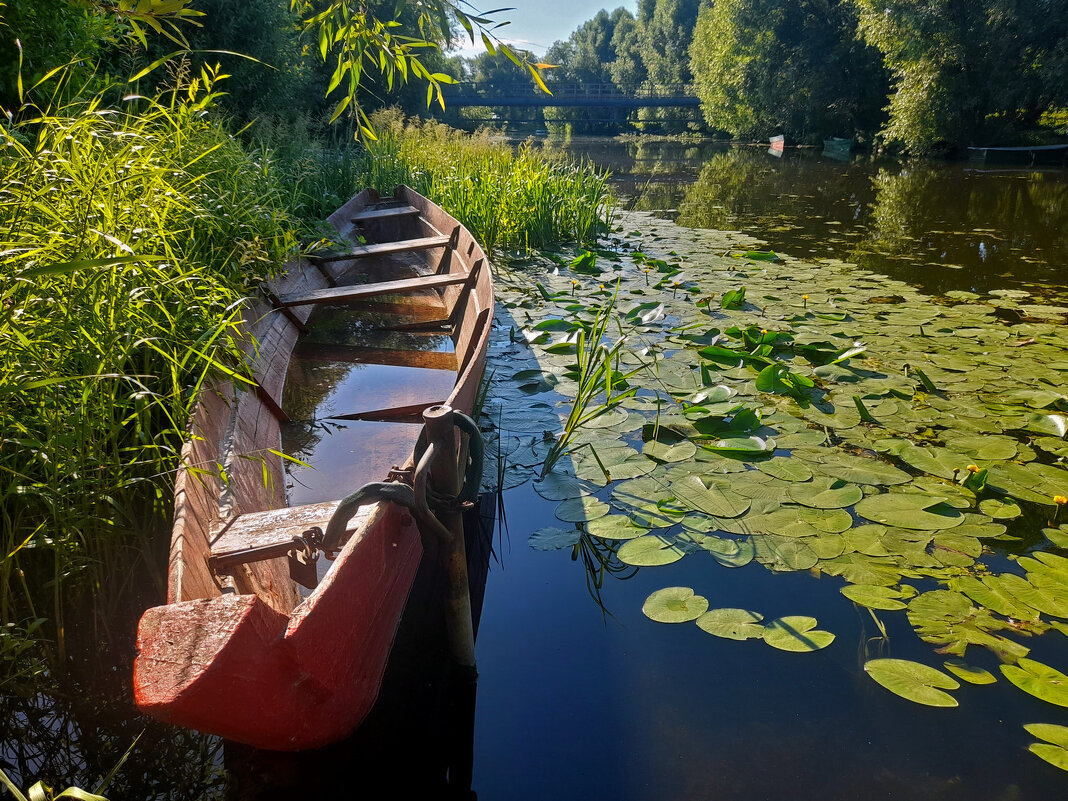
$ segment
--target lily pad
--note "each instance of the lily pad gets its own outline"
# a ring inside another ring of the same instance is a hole
[[[752,561],[756,552],[752,538],[746,538],[737,540],[715,537],[707,537],[701,541],[701,547],[708,551],[723,566],[733,568],[745,566]]]
[[[544,551],[555,550],[572,547],[581,540],[581,531],[574,528],[570,529],[564,529],[556,527],[546,527],[532,533],[528,539],[528,543],[531,548]]]
[[[858,486],[836,478],[817,478],[810,482],[798,483],[791,486],[788,491],[789,498],[794,501],[805,506],[818,509],[841,509],[852,505],[863,499],[863,493]]]
[[[596,490],[596,486],[565,473],[550,472],[543,478],[533,482],[534,489],[542,498],[561,501],[579,497],[591,493]]]
[[[614,514],[610,514],[586,522],[586,529],[589,534],[607,540],[630,540],[649,534],[649,530],[636,525],[626,516]]]
[[[610,507],[605,503],[591,496],[582,496],[563,501],[555,508],[555,515],[558,519],[568,522],[583,522],[605,516],[609,513]]]
[[[995,676],[985,669],[970,665],[959,659],[952,659],[944,661],[944,667],[950,672],[962,680],[975,685],[982,685],[996,683],[997,680]]]
[[[655,621],[665,623],[681,623],[699,619],[708,609],[708,600],[701,596],[695,595],[691,588],[681,587],[669,587],[654,592],[648,596],[643,605],[642,610],[645,615]]]
[[[1068,676],[1055,669],[1037,661],[1026,658],[1020,658],[1017,665],[1002,665],[1001,670],[1007,679],[1021,689],[1034,696],[1049,703],[1068,708]]]
[[[708,611],[697,619],[696,624],[703,630],[712,635],[723,638],[737,640],[757,639],[763,636],[764,626],[759,623],[764,617],[758,613],[738,608],[721,608]]]
[[[840,589],[841,594],[858,604],[872,609],[891,610],[898,610],[906,608],[906,604],[900,599],[903,597],[900,591],[882,585],[846,585]]]
[[[892,692],[901,697],[919,704],[937,707],[958,707],[958,701],[943,690],[956,690],[961,686],[956,680],[936,669],[923,664],[907,660],[886,658],[870,660],[864,664],[864,669],[873,680]]]
[[[779,650],[794,652],[810,652],[822,649],[831,644],[836,637],[833,633],[816,629],[817,619],[806,616],[786,616],[769,621],[764,628],[763,639],[769,645]]]
[[[617,553],[617,558],[623,563],[641,567],[666,565],[679,560],[685,555],[684,551],[675,545],[673,540],[657,535],[648,535],[627,541],[622,545]]]
[[[1033,723],[1024,725],[1025,731],[1046,742],[1030,744],[1029,750],[1047,762],[1063,770],[1068,770],[1068,727],[1052,724]]]
[[[730,518],[739,516],[748,510],[751,504],[750,500],[728,489],[723,489],[717,481],[706,487],[698,476],[692,474],[671,484],[670,490],[678,500],[693,509],[718,517]]]
[[[867,497],[855,505],[856,512],[867,519],[890,526],[901,528],[932,531],[954,527],[964,522],[963,516],[956,510],[944,503],[945,499],[922,494],[895,492],[889,492]]]
[[[782,480],[794,482],[801,482],[806,481],[812,477],[812,471],[801,460],[786,458],[775,458],[761,463],[756,468],[762,472]]]

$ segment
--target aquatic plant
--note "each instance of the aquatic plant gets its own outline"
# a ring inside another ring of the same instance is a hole
[[[443,207],[471,230],[488,251],[497,248],[530,249],[550,246],[565,241],[588,243],[607,230],[614,206],[605,173],[588,164],[550,159],[526,143],[515,149],[493,138],[487,130],[470,135],[433,121],[407,120],[396,110],[377,113],[371,120],[379,139],[367,143],[367,153],[359,163],[361,182],[387,193],[399,184],[407,184]]]
[[[31,115],[14,129],[0,128],[5,185],[0,192],[0,249],[5,257],[0,295],[0,404],[0,622],[43,616],[60,657],[65,652],[64,599],[71,576],[90,568],[95,572],[86,587],[126,587],[132,570],[152,569],[148,539],[170,512],[172,471],[176,467],[190,405],[206,376],[241,369],[234,337],[241,299],[278,265],[295,240],[293,225],[270,164],[205,117],[202,97],[192,91],[181,98],[132,98],[119,108],[106,108],[98,98]]]
[[[520,330],[508,359],[512,369],[561,377],[574,354],[545,334],[568,331],[569,315],[599,302],[606,277],[618,285],[612,299],[620,316],[634,326],[642,353],[622,356],[620,365],[648,364],[627,382],[636,391],[596,425],[579,426],[570,459],[532,485],[537,493],[560,502],[556,517],[571,521],[585,513],[587,535],[621,543],[618,561],[646,570],[707,554],[726,568],[756,562],[773,571],[808,571],[840,579],[842,596],[871,615],[886,642],[885,614],[902,613],[918,637],[942,655],[939,669],[911,660],[867,659],[865,673],[891,691],[919,703],[953,707],[959,682],[1016,687],[1050,704],[1067,705],[1063,669],[1030,657],[1029,639],[1054,630],[1068,633],[1068,559],[1054,550],[1068,546],[1068,526],[1058,514],[1068,494],[1068,397],[1063,390],[1068,361],[1063,334],[1067,308],[1050,305],[1009,325],[1003,310],[1024,300],[956,291],[933,301],[903,283],[832,261],[816,265],[722,246],[715,234],[686,234],[709,239],[688,260],[661,253],[665,268],[692,275],[693,291],[675,296],[669,286],[653,287],[649,238],[672,242],[670,225],[642,215],[621,239],[645,237],[630,255],[622,246],[610,270],[589,271],[583,259],[551,265],[537,292],[501,290]],[[577,394],[575,381],[527,383],[523,399],[527,432],[558,431],[559,413]],[[724,609],[697,616],[698,626],[718,636],[762,638],[767,627],[757,611]],[[832,633],[815,634],[815,620],[787,617],[770,636],[791,650],[833,645]],[[691,589],[651,606],[655,618],[690,617]],[[707,302],[744,281],[748,301],[733,308]],[[1054,762],[1063,757],[1054,732],[1039,750]],[[495,391],[509,398],[508,377],[501,376]],[[598,453],[606,471],[585,450]]]

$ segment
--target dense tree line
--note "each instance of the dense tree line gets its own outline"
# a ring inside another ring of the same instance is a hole
[[[640,0],[636,17],[625,9],[602,11],[548,51],[545,60],[561,65],[546,77],[550,87],[570,82],[609,83],[624,93],[655,85],[691,84],[700,98],[707,128],[746,138],[785,133],[790,139],[814,142],[830,136],[876,138],[914,153],[944,152],[976,144],[1010,144],[1034,129],[1042,113],[1068,106],[1068,4],[1060,0]],[[665,112],[649,109],[628,119],[649,124]],[[560,111],[557,116],[578,125],[587,111]]]
[[[194,0],[167,4],[187,7],[195,14],[181,19],[163,35],[146,24],[143,42],[129,35],[131,19],[123,17],[120,0],[6,0],[0,3],[0,108],[13,112],[20,107],[19,81],[25,92],[51,71],[64,65],[75,95],[84,97],[124,82],[130,76],[180,50],[187,54],[155,69],[137,82],[142,94],[181,84],[190,76],[197,76],[202,65],[220,66],[219,73],[226,75],[216,104],[240,125],[257,118],[270,123],[298,123],[315,131],[324,129],[338,98],[326,98],[339,62],[333,52],[324,58],[314,31],[302,22],[331,6],[329,0]],[[411,114],[426,109],[426,82],[411,74],[396,78],[391,87],[384,72],[364,66],[353,104],[368,112],[384,106],[398,105]],[[418,15],[425,4],[370,0],[359,7],[366,18],[396,19],[402,29],[414,35],[419,27]],[[425,48],[417,55],[428,71],[445,71],[447,60],[440,48]],[[428,32],[430,40],[444,47],[455,34],[453,20],[443,32]]]

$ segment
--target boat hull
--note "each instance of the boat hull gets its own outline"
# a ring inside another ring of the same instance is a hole
[[[357,286],[363,295],[373,294],[375,264],[396,284],[399,271],[410,270],[410,295],[386,294],[382,307],[420,324],[445,311],[456,355],[456,381],[444,403],[458,411],[471,412],[485,363],[493,301],[492,278],[481,247],[452,217],[410,189],[399,187],[387,208],[401,203],[406,210],[400,222],[378,222],[391,216],[370,189],[354,198],[329,219],[343,239],[360,242],[352,252],[422,242],[398,255],[334,259],[329,268],[301,260],[270,282],[268,301],[251,304],[245,314],[254,389],[222,381],[206,385],[197,404],[177,481],[166,604],[146,611],[139,622],[134,677],[135,702],[143,711],[165,722],[214,734],[261,749],[296,750],[319,747],[347,735],[359,725],[375,702],[401,617],[423,555],[420,532],[407,508],[386,502],[364,505],[349,523],[347,540],[316,588],[303,600],[291,576],[292,535],[325,528],[339,500],[325,500],[287,507],[280,431],[288,418],[282,407],[282,389],[291,355],[311,311],[304,299]],[[377,459],[355,457],[353,486],[389,478]],[[245,556],[265,543],[283,555],[264,558]],[[393,464],[402,469],[413,467],[413,453],[401,450]],[[371,227],[352,227],[359,217],[375,219]]]
[[[357,543],[351,539],[314,597],[300,604],[290,616],[275,611],[256,595],[227,594],[149,609],[139,622],[134,680],[137,703],[144,711],[168,723],[209,732],[262,749],[289,750],[319,747],[345,736],[360,723],[376,699],[395,633],[422,555],[418,530],[407,511],[389,504]]]

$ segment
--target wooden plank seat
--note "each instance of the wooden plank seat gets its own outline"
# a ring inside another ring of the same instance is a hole
[[[240,514],[227,521],[212,533],[211,556],[224,562],[235,554],[267,546],[292,543],[295,536],[299,536],[312,527],[319,527],[324,530],[338,504],[337,500],[327,502],[280,508],[254,513]],[[349,525],[349,530],[354,530],[362,517],[369,513],[369,508],[361,510]]]
[[[283,295],[277,297],[276,303],[281,308],[311,304],[341,303],[361,300],[382,295],[410,293],[428,289],[438,289],[453,285],[464,284],[468,278],[467,273],[447,273],[447,274],[423,276],[415,278],[322,289],[309,292]]]
[[[387,208],[382,208],[366,210],[355,215],[350,220],[355,224],[357,224],[380,219],[419,215],[419,210],[409,205],[404,205]]]
[[[296,348],[294,356],[308,360],[386,365],[456,371],[457,367],[457,358],[455,352],[450,350],[408,349],[343,345],[321,345],[315,344]]]
[[[341,254],[310,255],[309,258],[323,263],[347,260],[371,256],[378,256],[427,250],[449,245],[452,237],[441,235],[389,242],[368,244],[354,247],[348,252]]]

